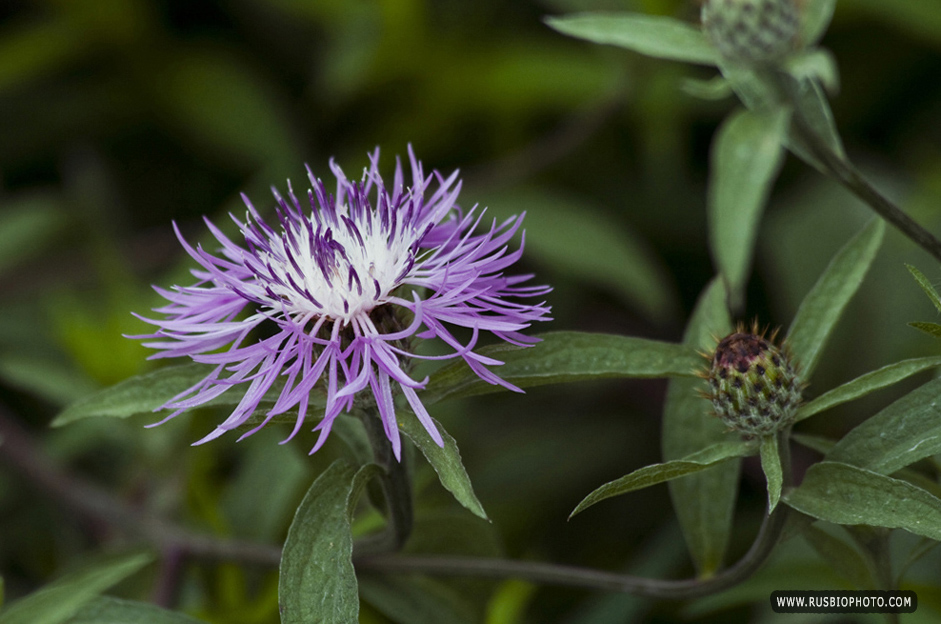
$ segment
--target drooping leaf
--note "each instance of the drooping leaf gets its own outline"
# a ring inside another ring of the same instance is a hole
[[[185,614],[160,608],[152,604],[104,596],[92,600],[80,609],[73,617],[68,620],[66,624],[202,624],[201,620],[195,619]]]
[[[604,288],[655,322],[661,323],[674,317],[677,309],[677,299],[670,275],[652,249],[625,224],[580,198],[553,191],[529,189],[519,189],[513,191],[487,195],[488,213],[501,220],[526,211],[526,258],[562,275],[571,277],[582,283],[593,284]]]
[[[740,461],[733,459],[701,472],[669,483],[671,498],[690,552],[701,577],[708,577],[721,567],[730,534],[734,504],[737,492]],[[711,404],[697,394],[703,383],[698,379],[677,378],[670,381],[664,409],[662,444],[664,461],[670,461],[683,458],[716,443],[731,440],[724,425],[711,414]],[[727,306],[727,291],[719,278],[712,281],[700,297],[684,336],[684,343],[693,349],[710,350],[715,347],[715,337],[723,337],[732,331],[732,325]]]
[[[479,349],[478,353],[503,361],[503,365],[493,367],[494,372],[505,380],[522,388],[584,380],[619,377],[652,378],[672,376],[693,376],[704,363],[695,349],[689,346],[626,336],[577,332],[552,332],[537,336],[543,339],[534,346],[525,348],[504,344],[490,346]],[[421,397],[426,406],[447,398],[456,398],[501,391],[502,387],[485,383],[463,361],[459,361],[444,367],[432,375]]]
[[[777,437],[773,435],[762,437],[760,445],[760,456],[762,469],[766,477],[768,498],[768,513],[771,513],[775,508],[780,498],[783,484],[783,475]]]
[[[440,423],[431,419],[444,441],[444,447],[438,446],[415,415],[407,410],[402,410],[399,416],[399,428],[419,449],[436,472],[443,487],[453,494],[456,500],[473,513],[483,519],[487,519],[486,513],[475,494],[469,477],[463,465],[459,449],[453,437],[448,434]]]
[[[935,379],[925,384],[893,403],[846,434],[827,454],[827,460],[855,465],[881,474],[890,474],[919,460],[941,452],[941,379]]]
[[[359,609],[358,587],[352,560],[351,512],[366,482],[382,469],[372,463],[358,469],[343,460],[337,460],[314,481],[298,508],[284,546],[280,568],[279,597],[281,620],[284,624],[306,624],[312,622],[343,624],[357,621]]]
[[[941,540],[941,500],[922,489],[904,481],[896,479],[862,468],[838,462],[826,461],[813,465],[807,472],[800,486],[786,494],[783,499],[788,505],[801,512],[821,520],[846,525],[866,525],[889,528],[898,528],[936,540]]]
[[[77,401],[61,412],[52,422],[53,427],[62,426],[84,418],[101,416],[124,418],[141,414],[149,414],[173,397],[199,382],[213,370],[213,366],[198,363],[165,367],[152,372],[132,377]],[[244,394],[237,386],[204,403],[204,407],[235,408]],[[262,400],[254,417],[273,407],[283,387],[284,379],[278,379]],[[317,414],[325,408],[325,393],[318,388],[310,393],[309,413]],[[294,422],[294,417],[286,416],[290,421]]]
[[[906,267],[914,277],[916,281],[926,294],[939,312],[941,312],[941,296],[925,275],[920,272],[916,267],[906,264]]]
[[[890,386],[922,371],[941,366],[941,355],[900,361],[870,372],[837,387],[801,406],[794,421],[797,422],[836,406],[862,397],[870,393]]]
[[[67,574],[12,604],[0,614],[0,624],[58,624],[66,622],[86,604],[115,584],[132,575],[155,559],[151,553],[134,553],[107,557]]]
[[[452,588],[437,579],[416,575],[386,575],[362,574],[359,579],[360,592],[363,598],[379,611],[399,624],[437,624],[443,622],[458,624],[474,624],[479,621],[475,613],[474,606]]]
[[[698,27],[672,18],[631,13],[606,13],[598,12],[574,14],[558,17],[549,17],[545,20],[548,25],[561,33],[597,43],[614,45],[626,48],[647,56],[705,65],[716,65],[718,53]]]
[[[884,221],[875,217],[837,253],[809,293],[805,296],[789,328],[786,341],[800,368],[800,372],[804,379],[809,379],[832,331],[847,305],[860,286],[881,244],[885,228]]]
[[[732,115],[722,124],[714,141],[711,158],[708,205],[711,250],[719,272],[725,278],[734,301],[741,301],[751,266],[757,229],[773,184],[780,170],[784,155],[783,140],[788,127],[789,111],[780,107],[769,112],[740,111]]]
[[[699,472],[731,459],[743,457],[754,453],[755,449],[754,444],[741,440],[719,442],[679,460],[646,466],[618,479],[605,484],[592,492],[581,501],[570,515],[570,518],[602,500]]]

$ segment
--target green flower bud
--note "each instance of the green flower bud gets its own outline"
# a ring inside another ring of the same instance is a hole
[[[803,384],[787,353],[773,344],[774,334],[770,340],[754,333],[746,333],[741,326],[737,331],[719,342],[711,359],[711,366],[708,373],[710,398],[716,414],[730,429],[740,432],[746,439],[761,437],[775,433],[792,423],[800,403]]]
[[[774,64],[797,47],[800,22],[799,0],[705,0],[701,13],[701,19],[706,34],[724,59],[753,65],[760,64]]]

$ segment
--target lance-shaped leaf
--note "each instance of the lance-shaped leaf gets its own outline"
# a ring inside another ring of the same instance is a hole
[[[407,410],[401,410],[399,416],[399,428],[421,451],[436,472],[443,487],[453,494],[456,500],[473,513],[483,519],[487,519],[487,515],[473,490],[471,482],[464,466],[456,441],[449,435],[438,421],[431,419],[444,441],[444,447],[438,446],[415,415]]]
[[[718,53],[699,28],[672,18],[623,12],[619,13],[592,12],[545,18],[546,24],[564,34],[596,43],[616,45],[652,57],[706,65],[716,65]]]
[[[730,534],[739,474],[740,460],[732,459],[707,470],[669,483],[671,498],[692,557],[701,577],[708,577],[721,567]],[[664,460],[669,461],[683,458],[713,444],[731,439],[724,425],[711,414],[711,404],[699,395],[702,385],[701,379],[672,379],[668,387],[664,410],[662,445]],[[707,351],[715,347],[715,339],[731,332],[732,324],[727,307],[727,292],[721,280],[715,278],[700,297],[684,336],[684,342],[691,348]]]
[[[918,269],[911,265],[905,264],[907,268],[914,277],[916,281],[926,294],[939,312],[941,312],[941,297],[928,279]]]
[[[836,406],[862,397],[870,393],[892,385],[922,371],[941,366],[941,355],[900,361],[870,372],[835,388],[807,403],[800,408],[796,417],[795,422],[799,421]]]
[[[777,438],[774,434],[762,438],[760,445],[760,457],[762,469],[766,477],[768,498],[768,513],[771,513],[777,505],[781,495],[783,480],[783,474]]]
[[[910,322],[909,326],[913,327],[936,338],[941,338],[941,325],[935,323],[923,322]]]
[[[827,454],[828,460],[850,464],[884,474],[890,474],[921,459],[941,452],[941,379],[935,379],[909,393],[850,431]]]
[[[65,622],[89,602],[109,588],[138,571],[153,560],[153,555],[149,553],[135,553],[110,557],[95,562],[68,574],[21,599],[11,605],[0,614],[0,624],[59,624]]]
[[[166,367],[151,372],[129,378],[77,401],[61,412],[51,423],[55,428],[89,417],[113,417],[122,418],[151,413],[169,400],[201,381],[214,369],[213,365],[192,363]],[[235,408],[244,394],[237,389],[232,389],[204,403],[199,407]],[[280,378],[274,382],[259,404],[255,417],[273,407],[284,386],[284,379]],[[326,403],[324,392],[319,387],[310,393],[309,413],[316,414],[323,411]],[[293,423],[295,418],[288,415],[282,418]]]
[[[595,379],[620,377],[651,378],[674,376],[694,376],[704,363],[694,348],[690,346],[625,336],[576,332],[551,332],[539,336],[542,340],[534,346],[525,348],[504,344],[490,346],[479,349],[478,353],[503,361],[503,365],[493,367],[494,372],[507,381],[523,388],[549,384]],[[502,387],[486,383],[463,362],[459,361],[444,367],[432,375],[422,397],[423,404],[429,405],[445,399],[502,391]]]
[[[605,484],[592,492],[582,500],[570,515],[570,518],[602,500],[696,473],[734,458],[738,458],[753,454],[756,446],[752,443],[740,440],[719,442],[679,460],[646,466],[618,479]]]
[[[889,528],[899,528],[936,540],[941,540],[941,500],[922,489],[904,481],[896,479],[868,470],[839,462],[825,461],[814,465],[808,470],[800,486],[786,494],[783,499],[788,505],[801,512],[821,520],[846,525],[866,525]]]
[[[814,79],[793,79],[784,75],[785,80],[791,80],[789,87],[793,90],[793,97],[797,107],[795,114],[800,116],[811,131],[819,137],[827,148],[840,158],[845,158],[845,151],[825,92],[819,81]],[[827,173],[828,169],[818,159],[798,130],[792,125],[788,140],[788,147],[796,155],[822,172]]]
[[[779,108],[763,112],[742,110],[732,115],[721,125],[713,145],[709,183],[708,206],[711,250],[719,271],[725,280],[735,301],[741,301],[751,266],[757,229],[773,184],[780,170],[784,153],[783,142],[788,125],[789,113],[787,109]]]
[[[885,228],[884,221],[875,217],[837,253],[809,293],[805,296],[788,331],[786,342],[799,366],[803,379],[809,379],[832,331],[850,300],[857,291],[880,246]]]
[[[359,601],[357,580],[351,559],[352,553],[351,517],[352,511],[367,481],[382,469],[372,463],[358,469],[343,460],[337,460],[314,481],[298,508],[285,542],[280,568],[279,597],[281,620],[284,624],[305,624],[311,622],[327,624],[345,624],[358,621]]]

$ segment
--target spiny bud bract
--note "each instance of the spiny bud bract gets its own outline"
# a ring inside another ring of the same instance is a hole
[[[711,358],[711,365],[708,373],[709,387],[708,397],[711,401],[717,416],[731,429],[739,432],[748,439],[766,436],[777,432],[792,423],[801,399],[803,384],[786,350],[773,345],[773,336],[768,340],[761,334],[745,332],[742,326],[737,331],[719,341]]]
[[[705,0],[702,7],[701,18],[705,33],[726,60],[750,64],[768,64],[778,62],[797,47],[800,24],[800,11],[797,0]]]

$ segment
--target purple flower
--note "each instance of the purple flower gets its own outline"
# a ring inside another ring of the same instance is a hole
[[[175,409],[162,423],[189,408],[198,406],[241,384],[245,393],[231,415],[197,445],[244,424],[279,377],[284,383],[277,400],[261,424],[241,437],[252,434],[276,416],[296,409],[296,425],[285,443],[299,431],[307,417],[309,394],[319,382],[326,389],[326,411],[314,430],[321,432],[311,454],[322,446],[338,413],[352,409],[357,393],[370,391],[397,458],[401,448],[392,394],[396,385],[430,435],[440,446],[444,443],[417,393],[428,381],[413,379],[408,372],[411,358],[441,359],[461,357],[482,380],[520,391],[486,368],[503,362],[473,352],[481,332],[489,332],[512,344],[528,347],[539,340],[518,333],[535,321],[548,320],[549,306],[523,303],[516,299],[544,295],[550,288],[524,285],[532,276],[503,274],[522,254],[507,247],[522,223],[522,215],[485,225],[483,211],[463,210],[455,203],[461,186],[456,172],[445,178],[436,171],[427,177],[410,149],[412,184],[406,187],[399,159],[390,189],[378,173],[378,148],[371,156],[361,182],[351,182],[333,161],[329,164],[338,182],[335,197],[309,171],[308,209],[296,197],[289,181],[286,199],[274,190],[278,223],[270,226],[243,194],[248,211],[244,222],[232,216],[244,239],[244,246],[235,243],[206,218],[205,222],[221,245],[218,256],[188,244],[174,225],[179,241],[202,268],[191,270],[197,281],[192,287],[154,288],[170,303],[154,311],[166,316],[163,320],[142,319],[160,328],[153,334],[140,336],[148,347],[160,350],[151,358],[184,357],[216,366],[205,378],[158,409]],[[440,339],[454,351],[442,356],[418,356],[412,351],[413,337]],[[469,328],[471,337],[464,344],[451,332],[453,327]]]

